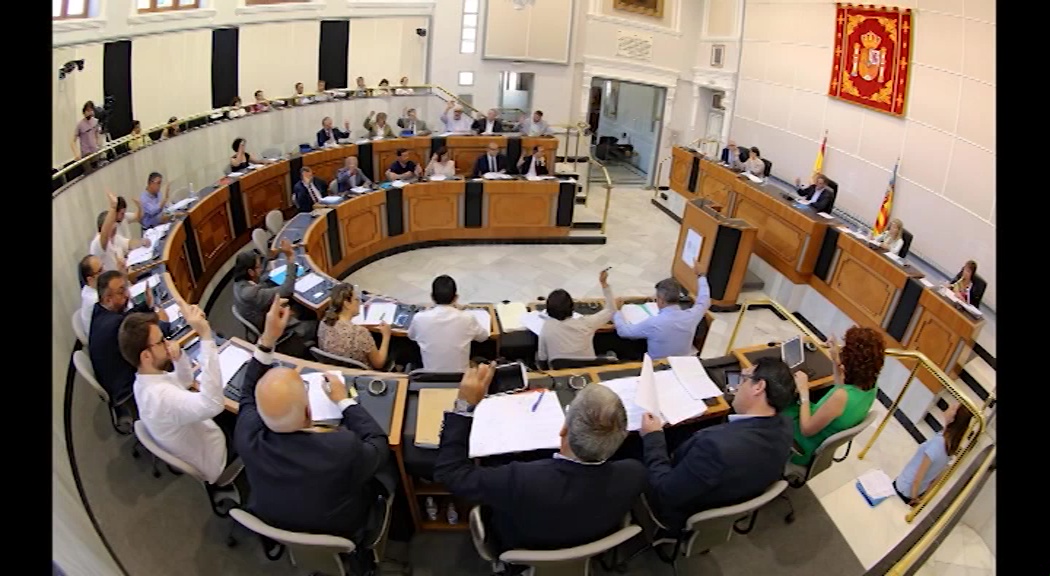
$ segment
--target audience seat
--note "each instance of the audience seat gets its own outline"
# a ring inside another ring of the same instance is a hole
[[[898,255],[901,259],[908,255],[913,238],[913,234],[906,229],[902,229],[902,235],[903,243]]]
[[[231,311],[233,316],[245,328],[245,340],[255,344],[260,335],[259,330],[250,322],[240,314],[235,305],[231,305]],[[280,345],[289,339],[294,333],[290,331],[286,331],[277,339],[276,346]]]
[[[268,212],[265,218],[265,224],[270,233],[275,236],[279,234],[284,225],[284,217],[280,210],[275,209]]]
[[[326,352],[317,347],[311,347],[309,351],[317,361],[322,363],[351,368],[366,370],[371,370],[371,367],[363,363],[353,359]]]
[[[268,254],[271,237],[270,233],[265,228],[257,228],[252,231],[251,237],[254,247],[261,254]]]
[[[77,372],[94,390],[107,405],[110,415],[112,427],[120,434],[129,436],[132,432],[132,426],[137,417],[137,410],[135,405],[133,393],[129,393],[127,397],[120,399],[116,402],[112,402],[108,392],[101,386],[96,377],[88,353],[83,350],[78,350],[73,353],[73,363]]]
[[[765,166],[763,173],[763,177],[770,177],[771,173],[772,162],[770,160],[763,158],[762,160]]]
[[[88,336],[84,327],[80,310],[79,308],[74,311],[71,318],[73,330],[78,340],[85,349],[88,345]]]

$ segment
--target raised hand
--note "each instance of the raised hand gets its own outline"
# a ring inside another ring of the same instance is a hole
[[[278,338],[283,334],[291,315],[291,310],[288,306],[288,300],[276,295],[266,315],[265,320],[264,332],[260,337],[258,342],[262,345],[271,348],[275,345]]]
[[[475,406],[483,399],[493,378],[495,370],[495,362],[488,364],[482,364],[476,367],[471,367],[465,372],[460,384],[458,398],[465,401],[470,406]]]

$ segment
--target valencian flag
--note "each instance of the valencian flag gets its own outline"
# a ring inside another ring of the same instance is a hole
[[[823,139],[816,158],[814,164],[812,177],[813,176],[815,180],[815,175],[822,173],[822,167],[824,159],[826,146],[827,136],[827,132],[826,130]]]
[[[896,180],[899,161],[894,166],[893,174],[891,178],[881,206],[875,222],[873,230],[874,235],[881,234],[886,228],[891,213]]]

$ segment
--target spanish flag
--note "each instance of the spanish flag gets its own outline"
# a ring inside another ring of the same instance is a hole
[[[880,234],[886,229],[891,214],[895,184],[899,163],[899,159],[895,166],[886,192],[874,225],[873,232],[874,236]]]
[[[822,167],[825,153],[827,136],[827,132],[825,132],[823,139],[816,158],[814,164],[812,177],[815,179],[816,175],[822,172]]]

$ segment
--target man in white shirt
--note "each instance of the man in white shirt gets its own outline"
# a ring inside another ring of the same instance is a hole
[[[481,325],[472,315],[454,306],[458,298],[456,282],[450,276],[444,275],[435,278],[432,284],[432,298],[437,306],[416,314],[413,318],[408,331],[408,337],[419,345],[424,367],[428,371],[447,372],[464,372],[469,366],[471,341],[484,342],[490,337],[490,327]]]
[[[81,290],[81,307],[79,311],[85,335],[90,334],[90,327],[94,306],[98,301],[97,279],[102,272],[101,260],[97,256],[89,255],[81,259],[79,266],[79,272],[84,284]]]
[[[532,114],[531,119],[527,119],[521,122],[519,130],[526,135],[531,137],[544,136],[549,136],[553,135],[553,131],[547,123],[543,119],[543,112],[538,110]]]
[[[134,394],[140,417],[153,438],[164,449],[198,470],[208,482],[215,483],[227,465],[228,441],[222,430],[212,419],[224,411],[223,383],[216,345],[208,322],[198,306],[188,304],[176,295],[181,314],[200,338],[201,352],[198,359],[201,367],[199,392],[193,390],[196,386],[189,357],[173,342],[164,338],[155,314],[133,313],[126,317],[120,327],[118,343],[122,356],[130,363],[137,366]]]
[[[458,106],[455,101],[450,101],[440,119],[445,126],[446,132],[467,133],[471,132],[473,122],[470,117],[464,114],[462,107]]]
[[[127,205],[123,197],[117,197],[107,192],[110,202],[110,207],[108,211],[100,213],[97,219],[98,232],[91,242],[89,248],[89,253],[100,259],[103,271],[111,270],[126,271],[126,257],[129,251],[142,246],[150,246],[149,239],[131,240],[118,233],[118,226],[124,219]]]

